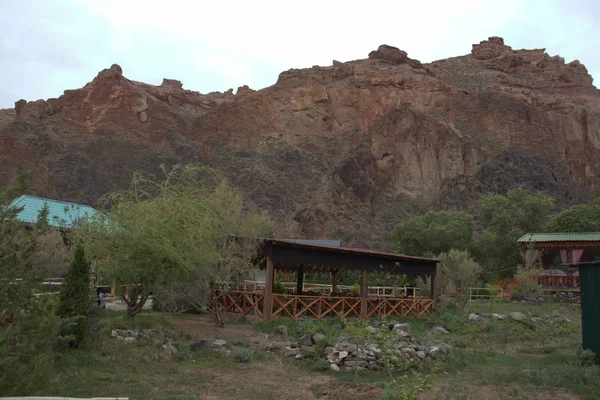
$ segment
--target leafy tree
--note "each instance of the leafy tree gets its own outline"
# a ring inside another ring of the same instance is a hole
[[[50,347],[50,341],[56,328],[56,320],[53,315],[51,298],[34,296],[33,293],[43,279],[45,272],[35,261],[33,256],[36,251],[36,234],[25,229],[24,225],[14,218],[22,209],[10,206],[13,199],[25,192],[28,186],[29,172],[23,172],[18,175],[17,184],[0,191],[0,393],[7,395],[28,391],[32,385],[37,385],[47,377],[52,364],[52,355]]]
[[[250,212],[244,208],[242,196],[212,169],[187,166],[176,166],[170,170],[162,166],[165,179],[158,183],[152,178],[140,173],[134,174],[130,189],[109,194],[103,199],[111,206],[110,219],[92,221],[86,232],[85,243],[96,262],[100,276],[125,288],[122,297],[128,307],[128,317],[133,318],[144,305],[150,292],[157,294],[156,298],[164,300],[165,306],[174,303],[165,295],[186,293],[186,297],[194,300],[191,307],[215,313],[218,321],[218,313],[209,306],[213,298],[214,289],[221,285],[249,277],[260,243],[253,238],[269,235],[271,231],[271,221],[267,214]]]
[[[392,249],[397,252],[417,256],[447,252],[451,249],[468,250],[473,240],[474,228],[473,216],[465,212],[449,211],[431,211],[422,216],[412,218],[401,222],[397,225],[392,234]]]
[[[516,266],[522,262],[522,251],[516,241],[527,232],[541,231],[545,226],[554,207],[554,201],[552,197],[539,193],[531,195],[523,188],[509,190],[504,196],[499,194],[483,196],[478,203],[478,212],[479,222],[484,231],[482,235],[477,239],[473,246],[473,254],[475,258],[483,267],[483,276],[486,281],[492,281],[499,277],[510,277],[514,275]]]
[[[452,249],[449,252],[440,254],[437,258],[440,260],[438,271],[436,278],[436,286],[441,293],[448,284],[456,288],[463,289],[474,284],[478,277],[481,270],[480,266],[470,255],[467,251],[463,251]]]
[[[587,205],[577,205],[563,211],[554,216],[548,225],[547,230],[553,232],[600,232],[600,198],[597,198]]]
[[[526,190],[521,188],[509,190],[505,195],[497,194],[483,196],[478,202],[478,212],[479,222],[485,230],[491,231],[498,234],[508,234],[516,232],[527,232],[538,231],[544,227],[554,207],[554,199],[540,192],[532,195]]]
[[[84,342],[88,337],[90,333],[90,322],[88,318],[91,307],[90,278],[90,269],[85,257],[84,249],[81,245],[76,248],[67,276],[61,285],[60,298],[60,303],[57,314],[66,321],[67,328],[62,328],[61,336],[66,337],[71,346],[75,347]]]
[[[49,227],[48,214],[49,216],[49,208],[47,203],[44,203],[44,204],[43,208],[39,211],[36,226],[37,231],[41,233],[45,233],[48,231]]]

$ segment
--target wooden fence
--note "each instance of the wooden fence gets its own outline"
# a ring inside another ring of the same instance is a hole
[[[361,309],[362,301],[361,297],[339,297],[280,294],[273,294],[273,311],[272,316],[288,317],[292,318],[309,317],[319,319],[329,317],[340,316],[344,318],[359,318]],[[432,316],[434,312],[434,301],[426,298],[403,298],[381,297],[368,297],[367,302],[367,317],[377,317]],[[222,311],[256,316],[263,319],[264,298],[265,294],[261,292],[230,291],[218,297],[218,302]]]

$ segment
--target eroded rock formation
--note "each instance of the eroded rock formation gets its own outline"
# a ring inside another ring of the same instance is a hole
[[[431,208],[469,208],[480,195],[520,186],[551,193],[563,205],[574,204],[597,194],[600,165],[600,96],[583,64],[547,55],[544,50],[514,50],[495,36],[474,46],[469,55],[422,64],[395,47],[382,45],[366,59],[283,72],[275,85],[255,92],[246,86],[223,93],[202,94],[184,89],[182,82],[166,78],[159,87],[127,79],[117,64],[103,71],[84,88],[66,91],[60,98],[27,102],[19,99],[14,110],[0,110],[0,184],[6,184],[20,168],[27,167],[33,170],[33,194],[94,204],[103,193],[126,186],[135,170],[157,171],[159,163],[203,163],[224,171],[255,205],[269,210],[276,219],[278,235],[341,239],[347,244],[378,248],[386,247],[390,230],[399,220]]]

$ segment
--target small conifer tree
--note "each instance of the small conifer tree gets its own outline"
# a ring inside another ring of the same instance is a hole
[[[60,295],[60,304],[57,313],[63,320],[60,336],[73,347],[77,346],[87,339],[90,333],[90,326],[89,315],[91,307],[90,284],[90,271],[89,266],[86,260],[83,247],[81,245],[76,248],[75,254],[69,267],[68,274],[62,285]]]

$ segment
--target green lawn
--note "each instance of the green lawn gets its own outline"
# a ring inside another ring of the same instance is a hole
[[[322,322],[311,320],[279,320],[269,323],[239,320],[222,328],[227,337],[231,353],[227,354],[211,350],[192,352],[188,350],[189,343],[199,332],[180,332],[173,342],[181,349],[176,357],[168,356],[159,341],[151,344],[139,342],[130,344],[110,338],[110,330],[116,328],[173,328],[179,319],[145,311],[133,323],[125,321],[121,312],[104,312],[102,318],[104,327],[97,337],[82,348],[57,353],[55,364],[49,383],[26,395],[85,397],[106,397],[123,396],[132,399],[180,400],[215,399],[261,399],[366,398],[365,394],[347,397],[344,391],[327,391],[327,386],[353,387],[354,373],[316,372],[315,360],[308,360],[300,363],[284,358],[278,351],[268,351],[255,344],[257,339],[264,342],[292,340],[304,333],[323,332],[331,342],[343,328],[344,322],[338,319]],[[581,354],[581,331],[579,310],[569,305],[556,303],[537,305],[509,302],[496,302],[492,306],[486,301],[468,302],[463,311],[460,307],[439,312],[434,320],[452,332],[448,335],[432,337],[425,334],[425,319],[408,318],[415,339],[430,343],[443,341],[453,347],[450,357],[434,371],[428,368],[404,371],[397,379],[410,392],[422,392],[412,398],[435,399],[470,399],[493,398],[548,399],[553,398],[600,399],[600,367],[590,365],[585,353]],[[510,320],[496,321],[489,317],[482,326],[466,324],[468,312],[505,314],[516,311],[541,317],[533,329]],[[389,385],[390,378],[386,373],[359,373],[358,382],[372,388],[371,393],[383,393],[382,388]],[[553,322],[549,317],[555,311],[573,322]],[[185,317],[186,324],[193,327],[196,316]],[[286,326],[283,333],[275,333],[281,325]],[[209,320],[196,317],[205,325]]]

